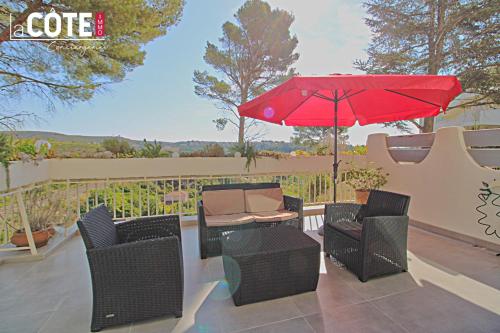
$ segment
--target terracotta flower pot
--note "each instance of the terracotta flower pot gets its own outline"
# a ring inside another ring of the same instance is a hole
[[[56,231],[54,227],[49,227],[47,230],[49,234],[49,238],[53,237],[55,235]]]
[[[369,196],[370,190],[355,190],[356,202],[359,204],[366,204]]]
[[[49,234],[48,230],[42,230],[33,232],[32,233],[35,244],[37,248],[44,246],[48,243],[49,238]],[[22,247],[29,246],[28,240],[25,232],[23,231],[16,231],[12,236],[10,240],[12,244],[16,245],[18,247]]]

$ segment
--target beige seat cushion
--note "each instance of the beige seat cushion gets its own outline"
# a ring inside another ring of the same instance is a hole
[[[245,190],[245,207],[247,213],[264,212],[284,210],[283,193],[281,188],[271,188],[267,189],[263,189]]]
[[[217,215],[205,216],[206,223],[208,227],[238,225],[255,222],[255,216],[245,213],[239,213],[237,214]]]
[[[252,213],[255,218],[256,222],[279,222],[289,220],[298,217],[298,213],[286,210],[282,210],[278,211],[272,211],[266,212]]]
[[[219,215],[245,213],[245,208],[244,191],[241,189],[232,189],[230,190],[226,190],[206,191],[202,192],[202,196],[203,204],[205,215]]]

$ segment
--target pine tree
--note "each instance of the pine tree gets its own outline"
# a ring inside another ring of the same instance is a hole
[[[229,123],[238,128],[238,141],[240,145],[248,138],[248,131],[257,124],[253,119],[247,124],[245,117],[240,117],[237,112],[237,107],[256,96],[282,82],[293,74],[294,70],[291,66],[298,58],[298,54],[294,52],[298,42],[296,37],[291,37],[289,29],[294,20],[293,16],[284,10],[272,9],[267,3],[260,0],[248,0],[235,14],[236,24],[228,21],[222,26],[223,34],[219,41],[219,46],[208,42],[205,50],[204,61],[215,70],[216,74],[212,75],[205,71],[194,71],[195,94],[214,101],[219,109],[223,111],[222,117],[215,120],[217,129],[222,130]]]
[[[404,0],[370,0],[364,3],[368,13],[366,23],[374,34],[368,49],[368,61],[357,60],[354,66],[369,73],[432,74],[448,74],[457,75],[462,84],[464,91],[476,93],[477,98],[467,104],[478,105],[500,103],[499,74],[499,49],[498,42],[500,27],[500,3],[496,0],[428,0],[424,1]],[[425,118],[423,126],[416,121],[411,122],[424,132],[432,132],[434,118]],[[403,130],[408,130],[408,122],[397,122],[387,124]]]

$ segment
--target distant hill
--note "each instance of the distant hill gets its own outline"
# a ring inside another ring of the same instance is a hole
[[[33,138],[45,140],[51,140],[61,142],[72,142],[79,143],[98,144],[109,138],[115,138],[118,136],[95,136],[73,135],[62,134],[62,133],[38,131],[16,131],[16,136],[19,138]],[[186,152],[191,152],[201,150],[205,145],[216,143],[222,146],[227,152],[231,146],[235,145],[235,142],[196,141],[189,141],[169,142],[159,141],[165,149],[173,151]],[[295,150],[304,149],[304,147],[283,141],[260,141],[255,143],[257,150],[266,150],[283,152],[288,153]],[[144,143],[142,140],[135,140],[119,136],[118,138],[128,141],[130,145],[136,148],[141,148]],[[8,134],[12,132],[4,132]]]

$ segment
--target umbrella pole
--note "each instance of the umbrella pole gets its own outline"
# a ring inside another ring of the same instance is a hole
[[[333,199],[335,204],[337,201],[337,187],[338,167],[339,166],[338,159],[338,125],[337,127],[338,119],[338,93],[337,89],[335,89],[334,96],[334,152],[333,175]]]
[[[338,174],[338,159],[337,152],[338,128],[337,124],[338,120],[338,92],[335,88],[334,95],[334,152],[333,175],[333,199],[335,204],[337,201],[337,186],[336,182]],[[318,234],[322,236],[324,235],[324,224],[318,230]]]

